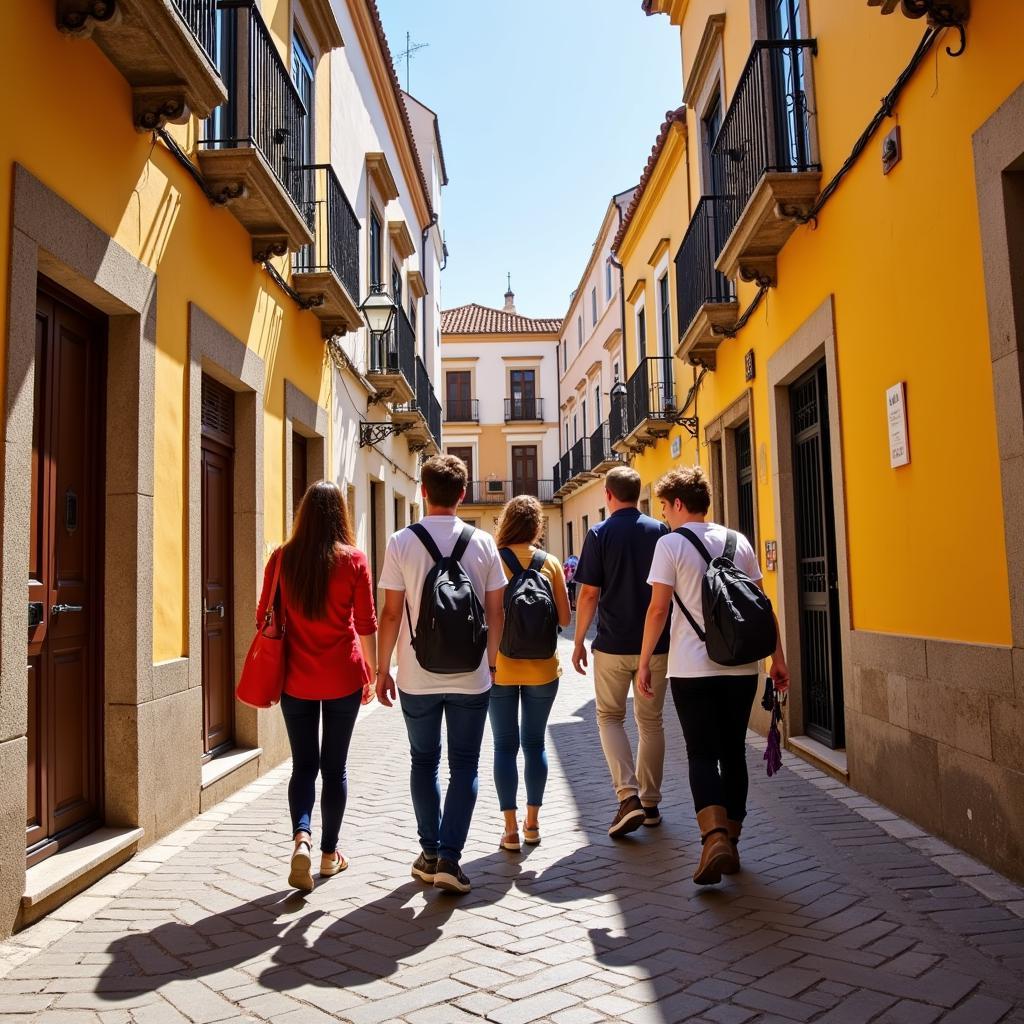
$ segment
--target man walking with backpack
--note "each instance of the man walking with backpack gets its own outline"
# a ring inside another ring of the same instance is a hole
[[[467,469],[457,456],[438,455],[424,462],[421,473],[427,513],[423,520],[393,535],[388,542],[379,584],[385,595],[379,620],[376,694],[382,705],[391,707],[396,695],[396,684],[389,670],[397,643],[397,688],[410,742],[412,798],[422,852],[412,867],[412,876],[440,888],[464,894],[472,886],[459,864],[477,797],[479,755],[503,625],[502,595],[506,579],[493,537],[457,519],[458,506],[466,495]],[[439,774],[442,720],[446,726],[450,777],[442,813]]]
[[[647,581],[655,546],[667,527],[637,509],[642,481],[636,470],[624,466],[611,469],[605,477],[605,495],[609,518],[595,525],[586,536],[575,575],[580,588],[577,604],[573,666],[582,675],[588,665],[585,638],[596,611],[599,617],[597,634],[593,643],[596,709],[601,742],[619,804],[607,834],[619,838],[643,826],[654,827],[661,823],[659,807],[665,748],[662,711],[666,690],[668,631],[666,627],[650,659],[652,700],[640,699],[634,689],[633,709],[639,736],[636,763],[624,725],[627,699],[640,661],[645,616],[652,592]]]
[[[668,671],[673,699],[686,741],[690,783],[702,844],[701,857],[693,878],[699,885],[712,884],[739,870],[738,842],[746,810],[748,784],[745,743],[747,726],[758,683],[761,659],[771,656],[770,675],[777,691],[788,688],[789,677],[775,615],[759,583],[762,577],[756,554],[746,537],[705,519],[711,504],[710,488],[703,470],[698,466],[669,471],[654,488],[665,518],[674,531],[658,541],[649,577],[652,588],[638,673],[638,685],[644,696],[655,697],[653,655],[674,601],[678,614],[672,615]]]

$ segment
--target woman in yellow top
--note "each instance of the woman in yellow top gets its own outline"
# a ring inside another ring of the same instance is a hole
[[[503,849],[517,851],[521,848],[517,817],[518,770],[517,757],[521,745],[524,754],[527,809],[524,825],[524,842],[533,845],[540,842],[539,814],[548,772],[545,738],[546,724],[557,693],[560,670],[557,656],[535,660],[514,659],[499,653],[489,705],[489,714],[494,742],[494,779],[504,820],[504,830],[500,844]],[[532,496],[517,496],[507,503],[502,513],[496,540],[499,549],[509,548],[525,570],[539,549],[537,544],[543,533],[543,514],[540,502]],[[548,554],[539,570],[550,584],[559,626],[569,625],[571,613],[564,573],[559,558]],[[508,565],[503,565],[506,575],[510,580],[513,575]]]

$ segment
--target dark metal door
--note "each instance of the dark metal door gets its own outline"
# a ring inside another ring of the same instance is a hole
[[[537,446],[512,446],[513,495],[537,495],[538,472],[537,467]]]
[[[233,740],[234,704],[232,597],[232,555],[234,396],[230,389],[204,375],[202,382],[201,501],[202,534],[201,582],[203,722],[204,755],[208,757],[231,745]]]
[[[807,735],[834,748],[844,745],[844,718],[834,512],[829,437],[826,368],[822,362],[790,388],[792,418],[797,557],[799,588],[799,628],[805,728]]]
[[[754,515],[753,486],[753,474],[750,425],[748,421],[735,430],[736,479],[738,500],[738,525],[740,532],[745,535],[752,545],[756,543]]]
[[[307,462],[308,449],[307,444],[307,438],[292,429],[292,512],[294,517],[308,487]]]
[[[105,370],[102,319],[73,309],[54,294],[40,292],[37,301],[35,390],[30,512],[28,668],[28,785],[27,842],[29,863],[37,862],[96,826],[102,817],[102,571],[104,384]]]

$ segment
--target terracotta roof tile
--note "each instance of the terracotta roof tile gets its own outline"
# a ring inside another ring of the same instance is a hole
[[[631,222],[632,218],[640,204],[674,124],[681,123],[685,129],[686,106],[682,105],[674,110],[667,111],[643,172],[611,246],[612,251],[617,253]]]
[[[562,322],[561,318],[533,318],[507,312],[475,303],[469,304],[442,311],[442,334],[499,334],[544,333],[557,334],[560,330]]]

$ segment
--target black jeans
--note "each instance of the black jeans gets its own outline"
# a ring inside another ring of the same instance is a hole
[[[293,834],[302,830],[312,835],[311,818],[315,800],[315,784],[318,773],[322,778],[321,807],[322,829],[321,852],[329,854],[335,852],[347,800],[347,777],[346,764],[351,737],[359,712],[361,701],[361,689],[346,697],[321,701],[297,698],[286,693],[282,694],[281,705],[292,753],[292,771],[288,791]],[[320,732],[321,708],[323,715],[322,739]]]
[[[757,675],[687,678],[670,677],[671,691],[686,743],[690,784],[696,812],[708,806],[725,806],[729,820],[741,821],[745,818],[748,781],[746,761],[745,736],[757,687]]]

